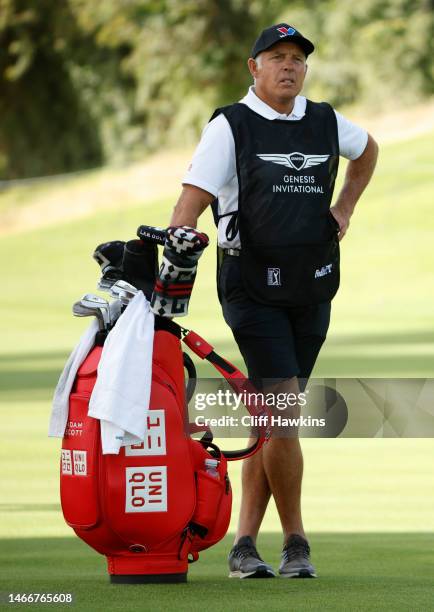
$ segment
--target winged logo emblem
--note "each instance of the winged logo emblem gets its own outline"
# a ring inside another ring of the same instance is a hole
[[[316,166],[327,161],[330,155],[321,155],[311,154],[307,155],[299,152],[295,152],[288,154],[256,154],[262,160],[285,166],[292,169],[300,171],[301,170]]]

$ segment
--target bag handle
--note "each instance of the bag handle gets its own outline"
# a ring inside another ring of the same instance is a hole
[[[206,360],[211,363],[216,370],[226,379],[234,391],[238,393],[255,393],[257,391],[240,370],[231,363],[219,355],[214,351],[214,347],[207,342],[194,331],[180,327],[183,342],[199,357]],[[229,451],[221,451],[224,456],[227,460],[235,460],[244,459],[256,453],[269,438],[271,434],[269,412],[267,408],[264,404],[255,402],[254,404],[246,404],[246,408],[252,416],[258,417],[257,421],[261,424],[257,427],[258,433],[256,441],[249,447],[244,449]]]

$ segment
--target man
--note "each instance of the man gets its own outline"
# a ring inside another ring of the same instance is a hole
[[[240,103],[218,110],[204,131],[183,184],[183,190],[171,219],[171,225],[196,227],[197,218],[218,197],[218,240],[222,260],[219,271],[219,293],[225,320],[231,328],[252,379],[264,381],[263,392],[298,393],[309,377],[326,336],[330,317],[330,302],[339,285],[339,241],[345,236],[357,201],[371,178],[376,162],[378,147],[370,135],[344,118],[325,103],[315,104],[300,95],[307,69],[306,59],[315,46],[291,26],[282,23],[266,28],[255,42],[248,65],[254,84]],[[279,574],[285,577],[316,577],[315,570],[310,560],[310,550],[303,527],[300,504],[303,460],[298,437],[273,436],[260,452],[244,462],[242,474],[242,499],[237,535],[229,557],[230,577],[274,577],[274,570],[261,559],[255,547],[256,539],[270,496],[274,497],[283,529],[284,543]],[[349,158],[344,184],[334,205],[330,208],[339,155]]]

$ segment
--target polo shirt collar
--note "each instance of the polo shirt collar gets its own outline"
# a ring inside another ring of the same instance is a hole
[[[306,98],[303,96],[296,96],[292,112],[288,115],[279,113],[268,105],[256,95],[254,86],[250,86],[246,96],[239,101],[248,106],[252,110],[267,119],[272,120],[276,119],[291,120],[299,120],[305,115],[306,107]]]

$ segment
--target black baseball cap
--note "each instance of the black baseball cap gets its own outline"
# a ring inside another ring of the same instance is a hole
[[[252,49],[251,56],[253,59],[260,53],[268,49],[275,44],[279,42],[291,42],[300,46],[307,56],[314,51],[314,45],[298,31],[291,26],[285,23],[281,23],[264,29],[256,41]]]

